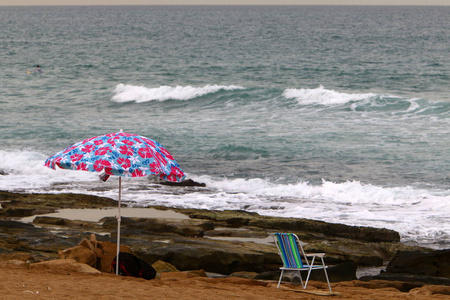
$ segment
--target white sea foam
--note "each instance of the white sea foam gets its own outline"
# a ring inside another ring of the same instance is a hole
[[[283,96],[288,99],[296,99],[299,104],[306,105],[339,105],[354,101],[366,100],[377,96],[376,94],[370,93],[358,94],[354,94],[342,93],[331,90],[326,89],[322,86],[314,89],[287,89],[283,91]]]
[[[243,87],[231,85],[232,86],[211,85],[207,85],[203,87],[181,86],[172,87],[170,86],[162,86],[155,88],[149,88],[142,86],[138,86],[119,84],[114,90],[115,95],[112,97],[112,101],[119,102],[130,102],[134,101],[138,103],[153,101],[163,101],[171,99],[174,100],[188,100],[208,94],[217,92],[221,90],[233,90],[244,89]]]
[[[0,190],[14,190],[19,189],[42,188],[48,187],[55,183],[70,183],[89,180],[90,179],[96,178],[95,174],[86,172],[65,172],[62,169],[52,170],[44,166],[45,159],[47,158],[45,155],[35,152],[26,151],[18,152],[0,150],[0,170],[8,175],[0,176]]]
[[[188,173],[188,177],[196,181],[206,183],[207,188],[195,190],[189,189],[178,189],[175,194],[171,188],[154,188],[147,178],[124,178],[122,200],[135,203],[139,206],[156,205],[222,210],[229,209],[242,209],[266,215],[289,217],[301,217],[348,225],[367,226],[392,229],[400,233],[404,241],[411,241],[428,244],[440,241],[446,246],[450,246],[450,190],[433,190],[419,189],[408,186],[392,187],[382,187],[355,181],[336,183],[324,180],[321,185],[312,185],[306,182],[299,182],[295,184],[277,183],[261,178],[241,179],[214,178],[204,175],[199,177]],[[0,151],[0,170],[8,174],[0,176],[0,190],[57,193],[64,192],[93,194],[117,199],[118,190],[117,179],[113,177],[106,183],[101,182],[95,173],[57,169],[53,170],[43,166],[46,156],[35,152],[16,152]]]

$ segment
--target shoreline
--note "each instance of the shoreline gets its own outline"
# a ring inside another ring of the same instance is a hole
[[[266,293],[280,293],[271,284],[278,279],[281,260],[271,239],[272,232],[295,232],[306,245],[306,252],[325,252],[333,287],[343,295],[342,299],[351,299],[356,290],[363,286],[371,286],[374,300],[386,286],[394,289],[398,299],[410,297],[412,292],[420,293],[431,284],[423,284],[405,289],[402,284],[396,284],[389,280],[365,279],[359,276],[370,277],[383,268],[398,250],[420,250],[420,247],[410,247],[399,242],[399,235],[392,231],[365,227],[354,227],[302,219],[268,217],[242,211],[217,211],[160,207],[142,208],[130,208],[122,207],[122,245],[128,245],[136,255],[150,263],[160,260],[172,265],[182,272],[172,276],[187,276],[186,289],[206,280],[213,285],[219,284],[215,277],[193,278],[192,270],[203,270],[209,274],[222,274],[231,281],[245,273],[252,286],[264,282],[265,292],[254,291],[264,299]],[[0,237],[0,267],[17,263],[24,268],[30,258],[36,262],[57,260],[57,252],[71,246],[75,246],[90,233],[105,233],[97,236],[99,242],[115,241],[117,202],[111,199],[79,194],[19,194],[0,192],[0,229],[5,236],[9,236],[8,242]],[[323,290],[321,279],[312,277],[311,291],[315,297],[326,297],[319,295]],[[144,284],[164,285],[164,281],[149,281]],[[199,299],[212,297],[210,285],[205,292],[209,295]],[[290,288],[298,289],[294,282],[286,283]],[[222,282],[226,291],[231,282]],[[291,291],[298,299],[300,291]],[[79,220],[84,213],[87,220]],[[351,269],[349,276],[341,276]],[[348,271],[342,273],[344,264]],[[103,213],[92,218],[91,213],[97,214]],[[246,286],[246,282],[238,282],[242,286]],[[205,262],[207,256],[213,259]],[[132,281],[141,279],[127,278]],[[368,272],[361,275],[362,270]]]

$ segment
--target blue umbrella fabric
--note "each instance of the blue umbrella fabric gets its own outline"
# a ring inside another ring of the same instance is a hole
[[[185,177],[185,173],[179,166],[172,156],[162,145],[155,141],[146,137],[120,131],[121,132],[107,134],[86,139],[74,144],[51,156],[45,162],[45,166],[54,169],[57,167],[64,169],[89,171],[94,172],[103,172],[101,179],[105,182],[110,175],[119,176],[119,187],[117,245],[117,255],[116,274],[118,274],[120,245],[120,227],[121,219],[120,215],[121,199],[121,177],[142,177],[150,175],[158,176],[164,180],[174,182],[181,182]]]

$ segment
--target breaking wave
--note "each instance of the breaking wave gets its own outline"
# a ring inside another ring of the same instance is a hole
[[[355,94],[342,93],[331,90],[326,89],[322,86],[314,89],[287,89],[283,91],[283,96],[288,99],[293,99],[297,100],[299,104],[306,105],[340,105],[348,103],[354,101],[360,101],[369,99],[377,97],[379,95],[373,93]]]
[[[133,102],[139,103],[153,101],[178,100],[189,100],[208,94],[215,93],[222,90],[239,90],[244,88],[240,86],[207,85],[203,87],[181,86],[172,87],[170,86],[162,86],[155,88],[149,88],[142,86],[138,86],[119,84],[114,90],[115,95],[112,97],[112,101],[119,102]]]

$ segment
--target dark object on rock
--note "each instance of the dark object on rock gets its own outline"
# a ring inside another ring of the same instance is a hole
[[[141,259],[130,253],[124,252],[119,252],[119,275],[125,276],[129,276],[143,278],[148,280],[156,278],[156,270],[150,265],[146,262]],[[116,262],[117,256],[113,260],[111,267],[115,273],[116,267]]]
[[[386,271],[388,273],[403,273],[421,275],[450,278],[450,249],[445,250],[441,250],[425,253],[417,251],[410,251],[398,252],[388,265]]]
[[[162,181],[159,183],[163,185],[174,186],[180,186],[197,187],[206,187],[206,184],[204,183],[199,183],[194,181],[190,179],[188,179],[181,182],[174,182]]]

